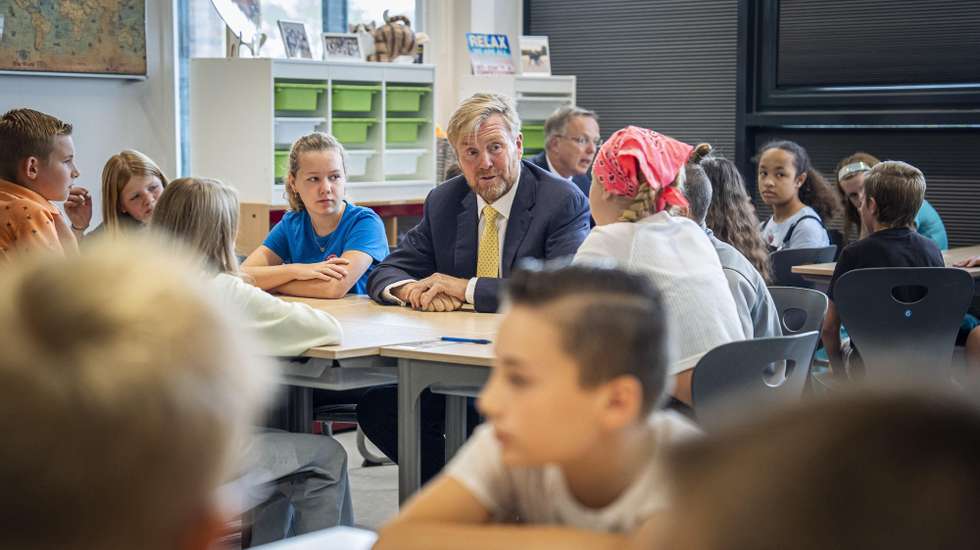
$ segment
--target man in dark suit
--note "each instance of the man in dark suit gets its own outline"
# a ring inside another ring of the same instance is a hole
[[[529,159],[532,163],[573,182],[587,197],[590,191],[591,181],[589,170],[600,144],[598,118],[595,112],[573,106],[563,106],[555,111],[545,122],[545,150]]]
[[[368,281],[368,292],[378,303],[403,305],[427,311],[451,311],[471,302],[477,311],[497,311],[499,287],[522,258],[554,259],[573,255],[589,231],[589,211],[586,197],[571,182],[521,159],[523,142],[519,120],[511,100],[497,94],[476,94],[461,104],[447,126],[448,139],[456,151],[462,174],[445,182],[428,194],[421,222],[406,234],[398,249],[375,268]],[[387,386],[368,390],[358,405],[358,421],[365,434],[387,455],[397,462],[397,387]],[[428,480],[440,470],[444,461],[445,397],[426,392],[422,396],[422,480]],[[471,429],[478,419],[471,401],[468,417]]]
[[[587,234],[589,215],[587,199],[568,181],[519,158],[523,147],[516,114],[499,111],[508,108],[506,98],[478,93],[473,99],[475,106],[464,104],[450,122],[448,136],[456,149],[463,175],[452,178],[431,191],[425,202],[423,218],[419,224],[407,233],[398,249],[376,267],[369,278],[368,292],[378,303],[409,305],[418,309],[437,311],[453,310],[471,302],[477,311],[497,311],[499,286],[521,258],[549,259],[573,255]],[[483,103],[489,103],[492,109],[475,134],[466,125],[467,108],[483,117]],[[494,224],[488,224],[488,212]]]

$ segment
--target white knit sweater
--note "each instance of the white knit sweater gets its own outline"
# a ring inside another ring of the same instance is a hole
[[[677,350],[679,359],[668,371],[672,375],[694,367],[702,355],[721,344],[744,338],[737,310],[716,252],[702,229],[691,220],[660,212],[634,223],[622,222],[594,227],[575,255],[575,263],[613,258],[622,268],[646,274],[661,292],[668,319],[670,336]]]
[[[340,323],[333,317],[325,312],[314,309],[303,303],[287,302],[245,282],[237,276],[221,273],[212,278],[212,286],[223,306],[236,317],[242,326],[251,331],[258,337],[260,351],[270,356],[292,357],[300,355],[313,346],[339,344],[343,335]]]

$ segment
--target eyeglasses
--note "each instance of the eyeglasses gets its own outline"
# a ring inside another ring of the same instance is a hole
[[[598,149],[604,141],[600,138],[595,138],[590,140],[588,137],[584,136],[573,137],[562,135],[557,136],[574,142],[579,146],[583,148],[592,143]]]

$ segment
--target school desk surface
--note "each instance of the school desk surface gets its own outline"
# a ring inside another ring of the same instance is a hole
[[[792,272],[801,275],[807,280],[815,283],[817,289],[825,292],[835,269],[836,262],[818,264],[800,265],[792,267]],[[954,248],[942,252],[947,267],[954,267],[954,263],[980,255],[980,244],[971,246]],[[976,283],[980,276],[980,267],[963,268],[973,277]]]

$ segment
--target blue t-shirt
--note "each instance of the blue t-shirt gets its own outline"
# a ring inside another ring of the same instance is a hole
[[[941,250],[948,250],[948,239],[945,227],[938,213],[932,205],[923,199],[922,205],[915,219],[915,225],[917,232],[935,242]]]
[[[367,282],[371,272],[378,263],[387,257],[389,250],[387,239],[382,221],[374,211],[365,207],[360,207],[345,201],[346,208],[336,229],[326,236],[321,237],[316,235],[307,210],[287,212],[270,232],[263,244],[281,258],[284,263],[314,263],[322,261],[332,256],[341,256],[344,252],[352,250],[359,251],[369,255],[373,260],[369,268],[351,289],[352,293],[367,294]]]

